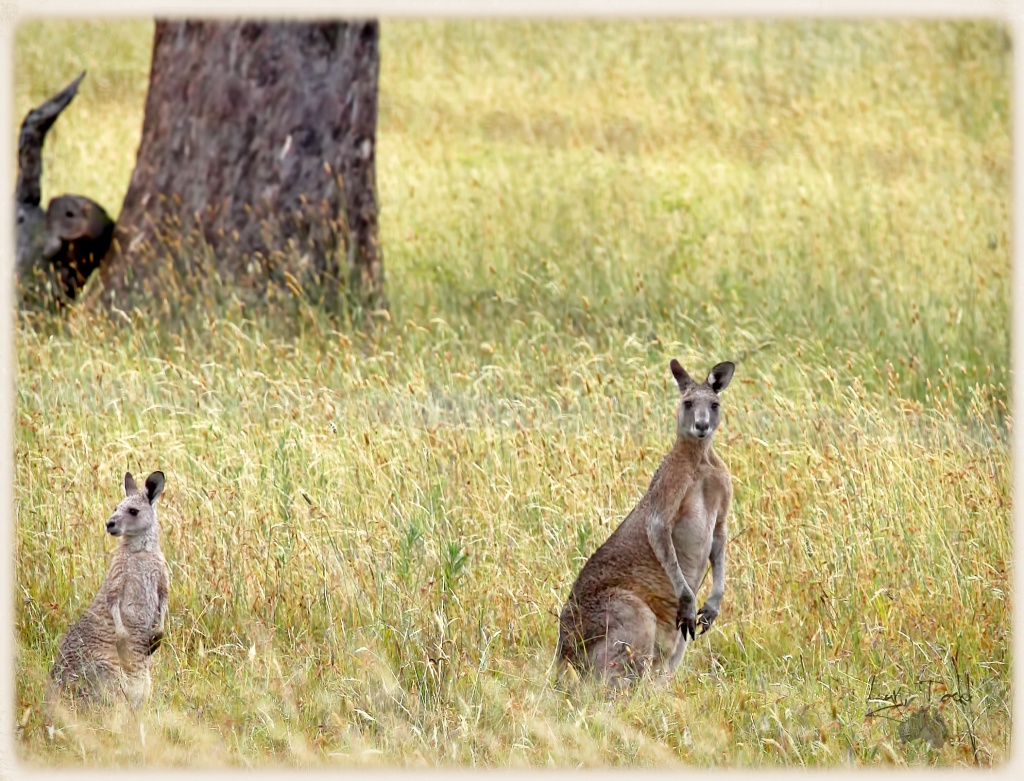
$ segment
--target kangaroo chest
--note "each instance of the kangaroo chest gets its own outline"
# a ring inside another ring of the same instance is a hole
[[[158,589],[165,575],[165,566],[162,559],[155,556],[137,557],[126,569],[122,584],[121,609],[122,619],[128,627],[150,628],[157,617],[159,608]]]
[[[700,474],[682,499],[672,534],[672,540],[681,569],[691,589],[696,589],[708,564],[715,526],[722,508],[723,493],[717,474]]]

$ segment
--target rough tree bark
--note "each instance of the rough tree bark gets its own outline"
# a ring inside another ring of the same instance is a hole
[[[103,296],[116,303],[137,292],[181,245],[183,234],[198,230],[211,250],[221,277],[240,283],[289,278],[319,283],[328,300],[346,291],[369,308],[385,307],[383,263],[378,240],[375,171],[379,29],[376,21],[306,23],[198,22],[157,22],[142,136],[136,164],[115,233],[115,250],[103,270]]]
[[[19,309],[60,306],[73,300],[106,254],[112,239],[113,223],[101,205],[84,196],[65,194],[51,200],[45,212],[41,207],[42,150],[46,135],[63,110],[71,103],[84,76],[84,71],[68,86],[26,115],[19,135],[18,176],[16,188],[16,270]]]

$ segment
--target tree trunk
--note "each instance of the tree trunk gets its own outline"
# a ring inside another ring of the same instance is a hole
[[[104,296],[117,306],[148,287],[170,256],[187,265],[182,246],[196,231],[210,248],[219,277],[239,286],[283,281],[290,286],[311,284],[322,291],[328,304],[346,293],[362,306],[386,307],[378,231],[375,171],[379,29],[376,21],[312,23],[157,22],[143,129],[136,165],[116,228],[116,251],[104,270]]]

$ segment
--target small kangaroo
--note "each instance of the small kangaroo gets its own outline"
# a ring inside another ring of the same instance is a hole
[[[675,444],[656,471],[644,496],[608,539],[587,560],[574,583],[559,619],[558,664],[563,671],[567,663],[581,673],[595,672],[617,689],[652,670],[670,678],[677,668],[699,623],[704,634],[718,615],[724,591],[727,520],[732,492],[728,469],[712,448],[712,437],[720,421],[719,394],[729,385],[736,367],[730,361],[717,364],[702,384],[697,384],[675,358],[669,365],[681,393]],[[713,572],[712,591],[698,612],[695,594],[709,562]]]
[[[60,643],[56,661],[51,669],[46,698],[49,703],[60,693],[79,703],[109,702],[120,692],[134,709],[149,695],[151,656],[164,638],[170,572],[160,548],[155,504],[163,490],[165,482],[163,472],[155,471],[145,480],[144,491],[140,491],[130,473],[124,475],[125,496],[106,523],[106,532],[121,539],[99,591],[85,612],[67,631]]]

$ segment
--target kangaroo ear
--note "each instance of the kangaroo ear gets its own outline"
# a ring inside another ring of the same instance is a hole
[[[709,374],[706,382],[715,393],[719,393],[725,389],[729,384],[734,374],[735,366],[732,362],[727,361],[718,364],[713,368]]]
[[[696,384],[694,381],[677,360],[673,358],[670,363],[670,368],[679,388],[681,392],[685,392],[690,387]]]
[[[145,481],[146,495],[151,505],[154,504],[163,491],[165,483],[164,474],[160,471],[154,471]]]
[[[124,485],[126,496],[130,496],[135,493],[138,493],[138,489],[135,481],[130,472],[125,472]]]

